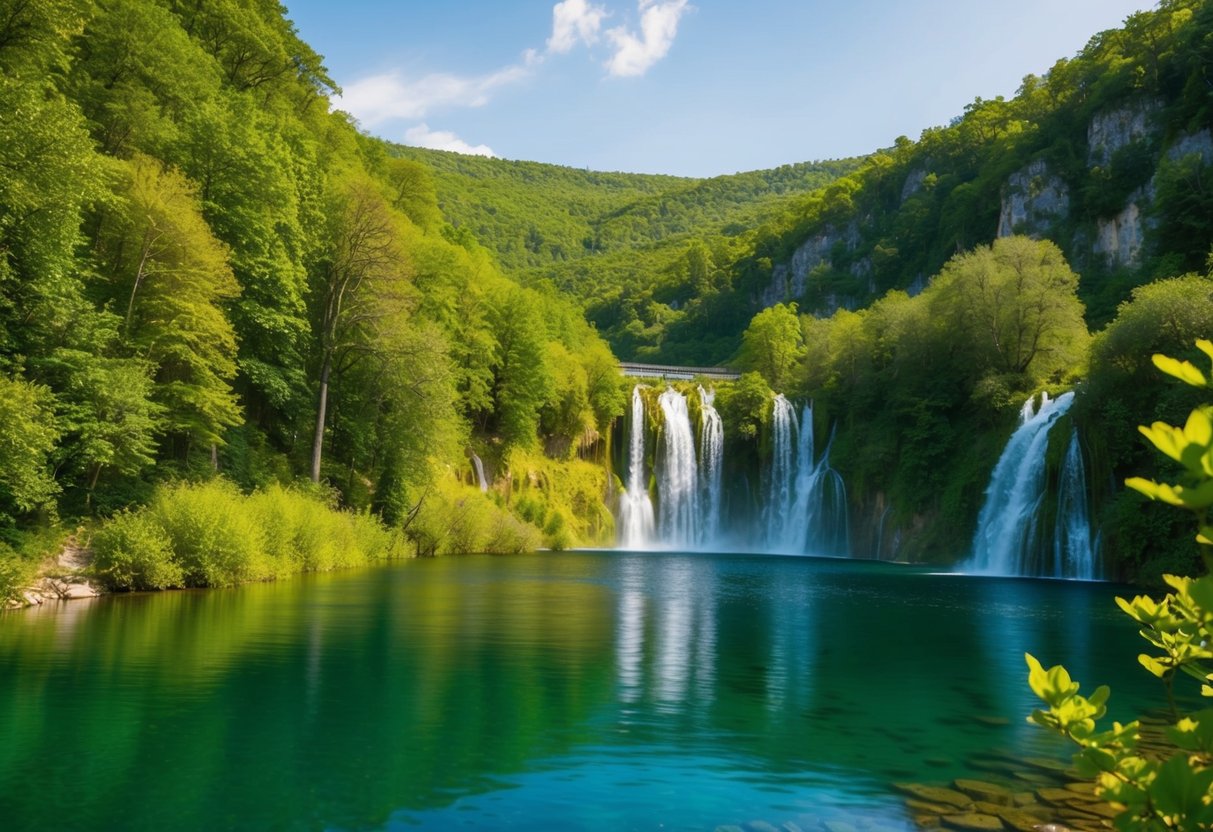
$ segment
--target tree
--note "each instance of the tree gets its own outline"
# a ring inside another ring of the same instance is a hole
[[[4,516],[5,510],[23,512],[39,509],[50,504],[58,488],[51,474],[49,461],[60,433],[53,412],[53,398],[47,389],[23,380],[0,375],[0,517]]]
[[[787,392],[792,386],[796,369],[806,354],[795,303],[789,305],[777,304],[756,314],[744,334],[738,363],[745,369],[759,372],[773,389]]]
[[[530,448],[536,441],[541,407],[552,398],[553,379],[549,364],[545,327],[541,313],[542,305],[538,293],[511,286],[499,296],[491,319],[498,343],[497,361],[494,380],[494,399],[498,430],[506,444]]]
[[[335,370],[339,372],[377,348],[376,337],[385,320],[414,305],[409,260],[402,244],[404,235],[400,218],[387,204],[372,181],[356,178],[347,183],[332,183],[329,200],[327,249],[315,275],[314,295],[316,307],[313,329],[318,351],[316,417],[310,468],[312,482],[320,481],[330,384]]]
[[[119,206],[106,223],[99,241],[99,255],[108,263],[116,302],[123,311],[122,336],[154,370],[154,398],[164,409],[164,429],[185,439],[184,457],[193,445],[215,448],[223,443],[223,431],[243,421],[231,383],[236,373],[236,336],[221,304],[238,296],[240,290],[228,265],[226,247],[216,239],[203,218],[195,187],[178,170],[165,168],[156,160],[137,153],[125,167]]]
[[[1022,237],[1009,237],[996,240],[991,247],[982,246],[950,260],[930,287],[936,315],[961,335],[974,351],[969,360],[979,374],[995,373],[1024,374],[1040,382],[1073,367],[1089,339],[1083,318],[1083,307],[1077,296],[1078,279],[1066,263],[1061,252],[1054,243]]]

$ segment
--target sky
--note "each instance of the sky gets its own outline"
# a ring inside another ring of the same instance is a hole
[[[1154,6],[1142,0],[582,0],[286,0],[289,14],[304,40],[320,53],[343,94],[336,106],[353,114],[365,131],[399,143],[594,169],[704,177],[804,161],[862,155],[951,120],[977,97],[1013,96],[1025,75],[1045,73],[1059,58],[1073,56],[1096,32],[1116,27],[1131,13]]]

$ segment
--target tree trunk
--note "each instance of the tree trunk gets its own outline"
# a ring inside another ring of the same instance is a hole
[[[313,445],[311,465],[311,478],[314,483],[319,483],[320,477],[326,416],[327,398],[332,359],[331,352],[326,351],[321,368],[317,410],[317,418]]]

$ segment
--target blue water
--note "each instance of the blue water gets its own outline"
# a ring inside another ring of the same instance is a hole
[[[1158,704],[1163,693],[1136,663],[1138,637],[1113,603],[1116,586],[945,576],[887,564],[785,557],[596,552],[426,560],[228,590],[115,597],[0,616],[0,814],[4,829],[282,829],[286,830],[467,829],[705,829],[757,821],[819,829],[823,820],[844,819],[862,830],[912,828],[890,782],[910,779],[937,782],[972,773],[969,757],[992,751],[1067,757],[1065,746],[1023,721],[1034,705],[1021,654],[1029,649],[1047,664],[1062,662],[1085,684],[1111,683],[1115,717]]]

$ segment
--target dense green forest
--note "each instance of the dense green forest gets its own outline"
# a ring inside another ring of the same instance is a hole
[[[430,171],[363,134],[327,100],[336,85],[275,2],[25,0],[8,4],[0,23],[0,524],[0,563],[6,587],[19,583],[29,564],[13,553],[42,546],[23,532],[143,504],[163,482],[222,476],[244,489],[309,481],[317,499],[358,511],[372,509],[392,528],[406,532],[401,551],[478,549],[515,527],[524,547],[610,539],[610,515],[601,505],[602,469],[575,459],[577,449],[591,448],[624,402],[612,353],[569,301],[510,281],[471,237],[442,220]],[[527,510],[524,520],[469,485],[473,447],[497,475],[511,480]]]
[[[1192,406],[1191,393],[1166,387],[1149,364],[1154,350],[1183,357],[1213,331],[1213,283],[1206,275],[1213,230],[1211,99],[1213,8],[1194,0],[1170,0],[1093,39],[1080,54],[1026,80],[1015,99],[976,100],[956,120],[863,158],[798,164],[705,180],[597,172],[399,147],[368,136],[329,102],[337,87],[276,2],[20,0],[0,22],[0,591],[11,592],[64,530],[118,514],[96,545],[112,586],[210,585],[346,563],[314,541],[328,533],[350,539],[351,558],[611,543],[613,430],[628,401],[615,356],[696,364],[730,363],[750,373],[720,393],[730,447],[756,472],[768,447],[771,391],[817,400],[818,432],[836,431],[834,462],[849,483],[857,547],[904,538],[897,558],[950,560],[965,552],[985,482],[1025,397],[1079,385],[1073,413],[1094,483],[1093,506],[1115,574],[1144,577],[1193,565],[1179,522],[1118,486],[1127,475],[1166,471],[1133,435],[1136,424],[1177,420]],[[184,556],[202,521],[177,506],[186,502],[254,540],[217,565]],[[477,489],[474,460],[487,470],[486,490]]]

